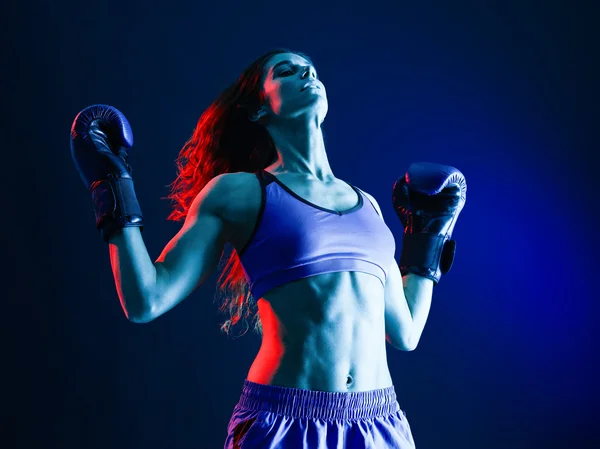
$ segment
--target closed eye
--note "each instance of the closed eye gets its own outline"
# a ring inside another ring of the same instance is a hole
[[[291,75],[295,73],[299,70],[304,70],[309,67],[305,66],[293,65],[291,68],[289,67],[282,70],[277,73],[277,76],[287,76]],[[319,78],[315,70],[315,75],[317,79]]]

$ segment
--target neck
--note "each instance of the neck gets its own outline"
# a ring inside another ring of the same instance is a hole
[[[299,174],[315,178],[321,181],[328,181],[334,177],[329,164],[325,148],[322,130],[316,119],[315,120],[307,123],[289,122],[275,126],[268,126],[267,128],[276,146],[278,158],[272,165],[268,167],[269,171]]]

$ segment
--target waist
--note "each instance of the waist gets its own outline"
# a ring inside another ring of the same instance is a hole
[[[248,372],[247,379],[255,383],[293,388],[334,392],[358,392],[386,388],[393,384],[387,363],[384,337],[357,341],[353,344],[342,337],[339,345],[309,344],[298,347],[276,344],[270,345],[264,340],[258,353]]]
[[[245,379],[239,406],[249,410],[269,412],[297,418],[337,420],[367,419],[391,414],[400,410],[393,385],[385,388],[356,392],[340,392],[320,391],[261,384]]]
[[[391,386],[391,380],[387,366],[384,311],[384,291],[377,277],[362,273],[337,273],[312,277],[299,282],[282,286],[257,302],[263,329],[262,343],[248,374],[248,379],[257,383],[329,391],[368,390]]]

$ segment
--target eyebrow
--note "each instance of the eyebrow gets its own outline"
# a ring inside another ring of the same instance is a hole
[[[272,69],[273,72],[278,68],[283,65],[287,65],[285,64],[292,65],[296,65],[298,64],[293,64],[291,60],[283,60],[274,65]],[[313,67],[314,68],[310,62],[309,61],[309,66]]]

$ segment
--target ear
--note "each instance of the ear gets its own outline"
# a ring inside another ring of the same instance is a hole
[[[258,122],[264,118],[267,114],[267,112],[262,106],[253,114],[249,115],[249,120],[253,122]]]

